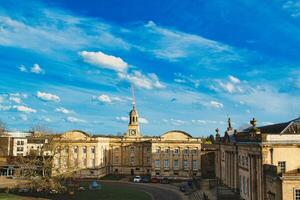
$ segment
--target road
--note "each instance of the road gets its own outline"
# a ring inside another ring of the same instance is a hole
[[[183,200],[182,195],[180,195],[180,191],[175,191],[171,189],[169,189],[163,185],[159,184],[151,184],[135,183],[115,182],[110,182],[106,181],[101,183],[104,184],[112,186],[117,188],[118,187],[122,187],[133,188],[137,190],[143,191],[151,194],[154,200]]]

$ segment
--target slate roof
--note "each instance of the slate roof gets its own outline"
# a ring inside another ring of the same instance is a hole
[[[275,134],[279,134],[292,123],[294,122],[299,123],[300,123],[300,117],[298,118],[297,118],[293,120],[286,122],[280,123],[269,125],[257,127],[260,131],[260,133],[264,134],[265,133]],[[247,128],[240,132],[251,132],[253,129],[253,127],[248,127],[250,128]]]

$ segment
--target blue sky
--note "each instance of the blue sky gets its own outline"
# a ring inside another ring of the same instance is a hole
[[[62,132],[71,129],[78,129],[95,134],[118,134],[126,131],[131,103],[130,85],[134,86],[138,109],[141,119],[141,130],[144,135],[159,135],[166,131],[174,129],[184,130],[195,136],[211,135],[217,127],[225,131],[227,116],[231,117],[235,128],[244,127],[252,117],[256,117],[260,125],[292,120],[300,115],[300,1],[246,1],[242,0],[222,1],[218,0],[202,1],[157,0],[147,1],[130,0],[72,1],[16,1],[12,2],[0,0],[0,119],[5,122],[10,130],[26,131],[36,126],[44,126],[54,131]]]

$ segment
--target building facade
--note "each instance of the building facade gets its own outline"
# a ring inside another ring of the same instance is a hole
[[[204,154],[201,150],[201,139],[192,137],[191,135],[185,132],[176,130],[167,132],[159,136],[150,137],[141,135],[139,123],[139,115],[134,104],[129,114],[129,122],[127,132],[122,136],[91,136],[81,131],[71,131],[55,137],[52,141],[52,149],[54,160],[54,164],[53,175],[69,172],[82,177],[100,177],[110,173],[128,175],[149,175],[161,177],[169,177],[188,178],[201,175],[201,158]]]
[[[232,130],[230,118],[228,122],[228,127],[223,137],[221,137],[217,129],[215,146],[217,150],[216,157],[216,175],[220,182],[239,194],[242,199],[249,200],[275,199],[294,200],[300,199],[300,173],[300,157],[298,156],[300,152],[300,118],[288,122],[259,127],[256,127],[256,119],[251,120],[251,127],[240,131]]]

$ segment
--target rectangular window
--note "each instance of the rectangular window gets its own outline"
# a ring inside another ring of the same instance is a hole
[[[147,147],[147,152],[151,152],[151,148],[149,147]]]
[[[174,154],[179,154],[179,149],[177,147],[174,151]]]
[[[146,159],[147,164],[150,164],[151,160],[150,162],[150,158],[149,155]]]
[[[86,154],[87,150],[85,146],[83,149],[83,153]]]
[[[157,148],[156,151],[157,154],[161,153],[160,152],[160,148]]]
[[[189,154],[189,149],[185,148],[187,149],[184,149],[184,154],[187,155]]]
[[[192,151],[192,155],[197,155],[197,149],[193,149]]]
[[[188,161],[189,160],[184,160],[184,169],[188,169],[189,166]]]
[[[242,157],[242,166],[246,165],[245,164],[245,159],[243,155]]]
[[[244,176],[243,177],[243,191],[245,195],[246,193],[246,180]]]
[[[295,200],[300,200],[300,189],[296,189],[295,192]]]
[[[279,172],[284,173],[286,172],[286,162],[284,161],[280,161],[278,162]]]
[[[21,145],[21,141],[17,141],[17,145]]]
[[[114,160],[114,163],[117,164],[119,163],[119,157],[117,155]]]
[[[169,154],[170,151],[168,147],[166,150],[165,148],[165,154]]]
[[[130,149],[131,152],[134,152],[135,151],[135,147],[133,146],[131,146]]]
[[[78,147],[74,147],[74,153],[76,153],[77,155],[78,151]]]
[[[21,141],[21,145],[24,145],[24,141]]]
[[[133,164],[134,164],[134,157],[132,155],[130,158],[130,163]]]
[[[95,147],[92,147],[91,149],[91,153],[94,154],[95,152]]]
[[[155,162],[155,166],[156,168],[160,168],[160,160],[156,160]]]
[[[17,151],[23,151],[25,149],[22,147],[17,147]]]
[[[193,170],[197,170],[197,160],[193,160],[192,162],[193,168]]]
[[[164,168],[169,168],[169,160],[165,159],[164,162]]]
[[[247,168],[248,166],[248,157],[245,157],[245,162]]]
[[[179,161],[178,160],[174,160],[174,168],[177,168],[178,170],[179,166]]]
[[[95,159],[92,159],[92,168],[95,168]]]

